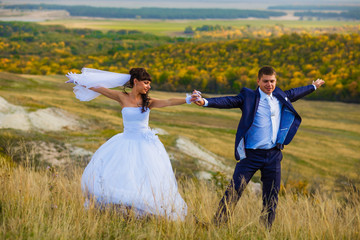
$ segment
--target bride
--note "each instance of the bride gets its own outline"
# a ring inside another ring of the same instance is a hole
[[[67,81],[76,84],[74,91],[78,99],[88,101],[101,94],[118,102],[122,108],[124,132],[114,136],[101,146],[95,153],[84,171],[81,184],[87,200],[94,199],[97,205],[117,204],[131,208],[137,216],[149,215],[158,215],[166,217],[172,220],[183,220],[187,213],[187,206],[178,191],[177,183],[173,172],[169,157],[163,145],[159,140],[155,132],[148,127],[150,109],[178,105],[191,102],[191,97],[183,98],[173,98],[165,100],[150,98],[148,94],[151,87],[151,77],[144,68],[131,68],[130,75],[107,72],[94,69],[84,68],[81,74],[68,73],[67,77],[71,80]],[[131,92],[119,91],[108,88],[123,85],[132,89]]]

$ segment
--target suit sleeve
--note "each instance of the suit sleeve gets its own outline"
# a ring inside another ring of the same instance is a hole
[[[315,91],[315,87],[313,85],[309,85],[307,86],[290,89],[284,92],[289,100],[292,102],[298,101],[297,100],[302,98],[311,93],[314,91]]]
[[[241,93],[239,95],[235,96],[230,96],[214,98],[206,98],[208,102],[208,106],[206,107],[221,108],[238,108],[242,106],[243,102],[243,97]]]

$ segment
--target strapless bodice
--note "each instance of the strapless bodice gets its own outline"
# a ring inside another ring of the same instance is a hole
[[[149,117],[150,109],[147,109],[147,111],[142,113],[141,111],[142,107],[126,107],[122,108],[122,113],[124,129],[124,133],[132,133],[130,134],[137,133],[141,133],[150,130],[149,127]]]

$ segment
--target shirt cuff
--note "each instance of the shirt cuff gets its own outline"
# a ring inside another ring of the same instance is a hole
[[[204,103],[204,105],[202,106],[207,107],[208,105],[208,101],[204,98],[203,97]]]
[[[315,84],[311,84],[313,85],[315,90],[317,90],[317,88]]]

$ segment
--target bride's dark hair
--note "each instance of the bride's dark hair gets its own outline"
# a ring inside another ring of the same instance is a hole
[[[131,76],[129,81],[124,86],[124,92],[127,93],[125,89],[128,88],[133,88],[134,86],[134,80],[135,78],[140,81],[146,81],[144,80],[152,81],[151,78],[150,74],[143,68],[133,68],[131,69],[130,69],[129,73]],[[141,94],[142,102],[142,112],[145,112],[148,108],[150,97],[148,96],[148,92],[145,94]]]

